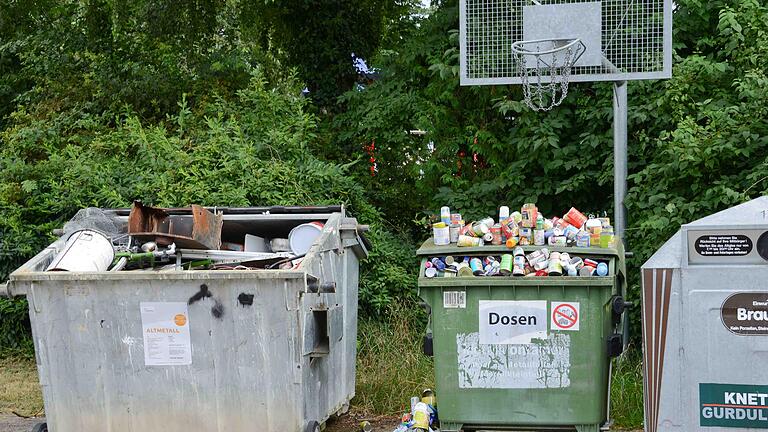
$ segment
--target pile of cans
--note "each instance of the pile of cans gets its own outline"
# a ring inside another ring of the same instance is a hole
[[[442,277],[506,276],[584,276],[609,276],[608,263],[575,256],[571,257],[569,253],[563,252],[550,251],[546,248],[537,249],[526,254],[522,247],[516,246],[512,254],[504,254],[500,256],[474,257],[466,256],[458,259],[454,256],[432,257],[425,264],[424,274],[427,278]]]
[[[562,218],[557,217],[545,218],[533,203],[526,203],[517,211],[511,213],[508,206],[500,206],[498,223],[490,217],[466,224],[459,213],[451,213],[449,207],[441,207],[441,221],[433,225],[433,239],[435,245],[444,245],[455,244],[462,247],[473,247],[488,245],[505,245],[514,249],[517,245],[595,247],[609,248],[614,246],[615,237],[609,218],[603,217],[586,216],[573,206]]]

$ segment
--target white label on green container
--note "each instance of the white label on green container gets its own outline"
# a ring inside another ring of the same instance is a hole
[[[570,335],[566,333],[553,334],[546,340],[537,340],[531,344],[488,345],[480,343],[480,333],[456,333],[457,351],[457,367],[459,388],[534,389],[539,388],[565,388],[570,386]]]
[[[443,291],[443,308],[466,308],[466,291]]]
[[[546,339],[548,323],[547,310],[547,301],[479,301],[479,332],[481,344],[529,344],[535,339]]]

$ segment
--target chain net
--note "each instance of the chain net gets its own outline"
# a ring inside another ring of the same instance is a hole
[[[536,111],[548,111],[561,104],[567,95],[572,67],[585,50],[584,44],[577,39],[569,40],[525,41],[514,44],[512,49],[516,60],[516,74],[520,76],[526,105]]]

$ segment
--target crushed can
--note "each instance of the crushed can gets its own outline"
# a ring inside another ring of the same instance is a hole
[[[588,218],[582,213],[574,207],[570,207],[572,208],[564,215],[563,219],[570,224],[576,227],[576,228],[580,228],[584,225]]]
[[[483,246],[484,242],[482,238],[467,236],[469,235],[460,235],[457,241],[457,246],[462,247],[474,247]]]
[[[590,247],[590,236],[589,232],[581,231],[577,234],[576,239],[576,246],[579,247],[586,248]]]
[[[481,237],[482,237],[489,233],[489,227],[485,224],[481,222],[475,222],[472,226],[472,231],[476,236]]]
[[[427,404],[419,401],[415,406],[413,414],[413,428],[416,428],[426,430],[430,430],[429,418],[430,420],[429,410]]]

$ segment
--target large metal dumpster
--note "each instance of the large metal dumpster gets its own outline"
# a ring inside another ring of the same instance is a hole
[[[346,217],[343,207],[299,208],[225,209],[223,219],[224,232],[230,229],[277,237],[286,236],[293,227],[313,220],[325,223],[322,232],[298,267],[290,270],[139,271],[74,273],[43,271],[63,246],[64,239],[55,242],[11,275],[8,294],[27,296],[39,374],[49,429],[55,432],[86,431],[153,432],[228,431],[314,432],[329,416],[346,409],[354,395],[359,261],[367,255],[366,242],[355,219]],[[176,338],[170,348],[154,335],[172,332]]]
[[[596,432],[608,423],[610,357],[620,353],[622,341],[618,331],[624,305],[623,296],[625,286],[624,253],[620,243],[614,248],[548,247],[553,252],[563,252],[608,263],[607,277],[522,277],[504,276],[482,277],[426,277],[426,263],[432,257],[478,257],[512,253],[504,246],[459,247],[453,246],[436,246],[430,238],[416,253],[423,258],[419,281],[419,294],[431,306],[430,330],[435,369],[436,389],[440,399],[439,412],[442,431],[479,430],[574,430],[580,432]],[[535,330],[510,338],[509,332],[492,329],[517,324],[533,324]],[[538,246],[525,246],[525,253],[542,249]],[[569,315],[560,323],[558,314]]]
[[[768,360],[768,212],[768,197],[761,197],[684,225],[642,266],[644,383],[645,397],[645,432],[727,431],[738,432],[768,428],[768,373],[764,370]]]

